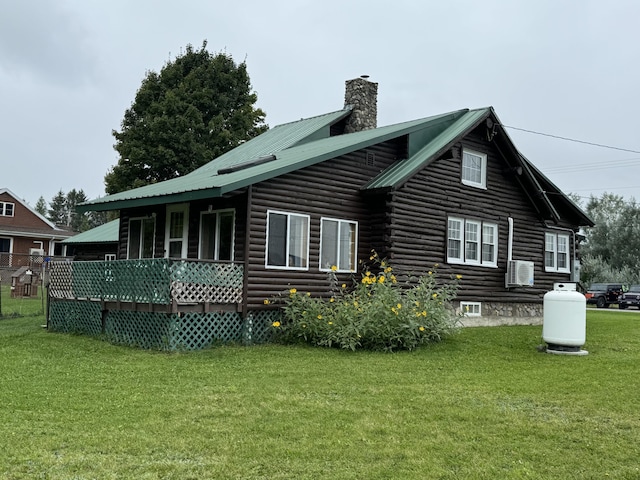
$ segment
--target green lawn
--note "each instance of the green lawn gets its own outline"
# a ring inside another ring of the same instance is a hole
[[[469,328],[442,344],[408,353],[388,354],[277,346],[242,347],[228,346],[195,353],[167,354],[115,346],[89,337],[47,333],[42,316],[0,320],[0,479],[385,479],[640,479],[640,312],[588,311],[586,357],[538,353],[542,327]]]

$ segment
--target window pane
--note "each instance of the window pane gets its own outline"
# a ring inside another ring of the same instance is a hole
[[[142,258],[153,258],[154,246],[154,241],[155,219],[150,218],[150,219],[143,219],[142,244]]]
[[[469,182],[480,184],[482,184],[482,157],[473,154],[468,152],[463,152],[462,173],[462,179]]]
[[[465,259],[471,261],[478,261],[479,249],[479,234],[478,236],[479,225],[476,223],[467,221],[465,228]]]
[[[268,224],[268,241],[267,264],[273,266],[286,266],[286,240],[287,216],[282,214],[269,213]]]
[[[295,267],[307,267],[307,254],[306,247],[308,243],[307,237],[308,233],[307,223],[307,218],[302,216],[290,215],[289,249],[289,262],[288,266]]]
[[[170,213],[170,238],[174,239],[183,237],[184,223],[184,211],[175,211]]]
[[[352,266],[355,260],[351,253],[355,248],[355,224],[347,222],[340,222],[340,249],[339,247],[340,256],[338,266],[340,270],[353,270]]]
[[[142,220],[131,220],[129,224],[129,259],[136,259],[140,258],[141,234]]]
[[[461,250],[461,221],[453,219],[448,219],[448,252],[447,254],[449,258],[458,259],[462,259]]]
[[[234,221],[234,212],[222,212],[219,216],[219,222],[218,255],[217,260],[233,260],[233,243]]]
[[[555,261],[555,238],[556,238],[554,234],[546,233],[545,236],[545,267],[550,268],[556,268]]]
[[[202,214],[201,221],[201,230],[200,257],[203,259],[215,259],[215,241],[216,223],[217,215],[213,213]]]
[[[8,216],[13,216],[13,214],[14,204],[10,203],[5,203],[5,215]]]
[[[482,263],[488,263],[495,264],[496,262],[495,250],[496,238],[496,227],[493,225],[483,225],[482,240]]]
[[[338,222],[336,221],[322,219],[321,260],[320,268],[329,268],[334,265],[338,265],[337,257],[338,245]]]

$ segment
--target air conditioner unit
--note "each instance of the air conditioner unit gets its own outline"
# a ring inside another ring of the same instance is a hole
[[[507,272],[505,278],[505,284],[506,288],[526,286],[534,286],[534,262],[530,261],[514,260],[509,260],[507,264]]]

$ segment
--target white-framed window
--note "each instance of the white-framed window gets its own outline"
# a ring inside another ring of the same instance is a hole
[[[461,218],[459,217],[448,217],[447,240],[447,262],[452,263],[478,265],[493,267],[497,267],[498,227],[496,223]]]
[[[127,259],[153,258],[154,254],[155,228],[155,217],[144,217],[142,218],[134,218],[130,219],[129,224],[128,248]]]
[[[165,244],[165,255],[169,258],[187,258],[188,234],[188,204],[175,204],[167,206],[166,221]]]
[[[325,271],[330,270],[332,266],[336,266],[338,271],[343,272],[356,272],[357,232],[357,222],[330,218],[321,218],[320,270]]]
[[[309,254],[309,234],[310,216],[286,212],[267,211],[267,232],[265,268],[307,270]]]
[[[472,302],[460,301],[460,310],[463,315],[470,317],[478,317],[482,315],[481,302]]]
[[[116,259],[116,254],[112,253],[106,253],[104,259],[106,261],[115,261]]]
[[[484,154],[464,149],[462,156],[461,181],[463,184],[479,188],[486,189],[487,156]]]
[[[10,217],[14,216],[14,212],[15,204],[10,202],[0,202],[0,216],[10,216]]]
[[[234,257],[235,212],[232,208],[231,209],[206,211],[201,212],[200,224],[199,252],[198,256],[200,259],[232,261]]]
[[[570,273],[569,252],[569,235],[551,232],[545,232],[545,251],[544,255],[545,267],[545,271],[552,272]]]

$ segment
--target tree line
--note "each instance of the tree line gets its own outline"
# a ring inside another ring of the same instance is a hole
[[[83,190],[73,189],[67,193],[61,190],[53,197],[49,203],[41,195],[35,206],[34,210],[57,226],[79,233],[96,227],[105,223],[111,219],[107,212],[88,212],[80,214],[76,212],[76,205],[89,200]]]

